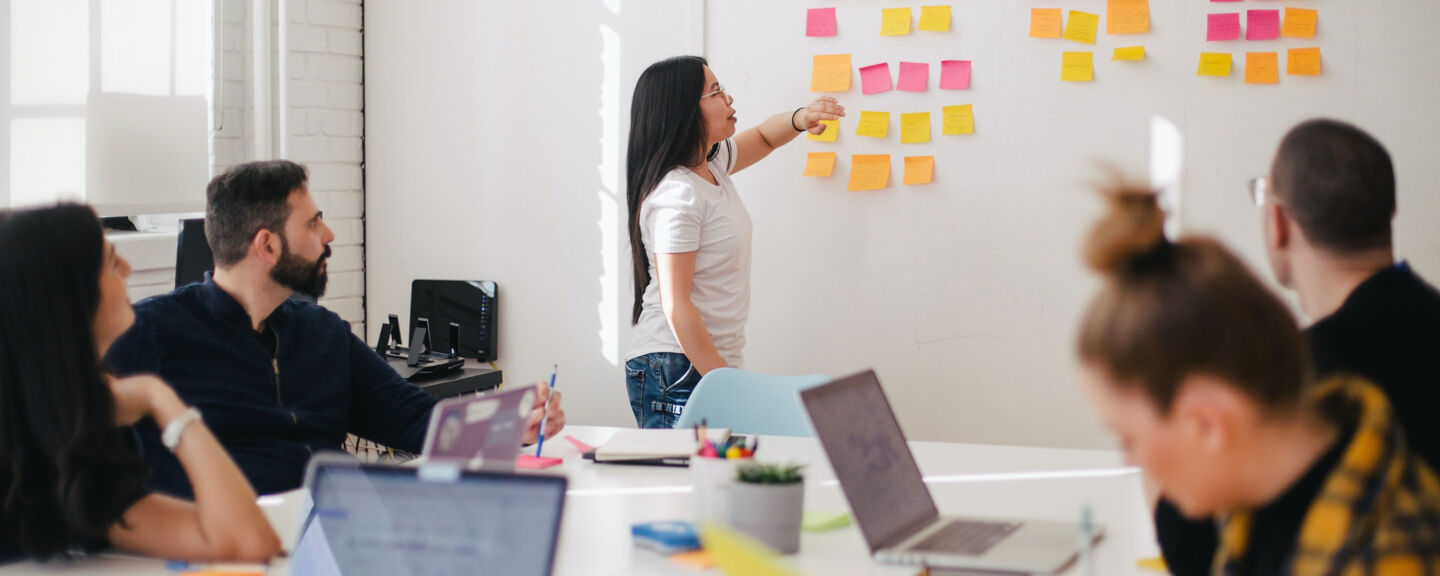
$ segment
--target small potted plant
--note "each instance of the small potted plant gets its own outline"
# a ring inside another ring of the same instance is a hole
[[[732,485],[729,502],[730,511],[729,520],[733,528],[750,536],[783,554],[793,553],[799,551],[800,533],[803,511],[804,483],[800,465],[781,464],[747,463],[738,467],[737,481]]]

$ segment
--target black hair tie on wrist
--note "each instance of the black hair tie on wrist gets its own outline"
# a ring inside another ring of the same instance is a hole
[[[794,128],[799,132],[804,132],[806,129],[798,127],[795,123],[795,116],[801,111],[806,108],[802,106],[792,113],[791,123],[793,128]]]

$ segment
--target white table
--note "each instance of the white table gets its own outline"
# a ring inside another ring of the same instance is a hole
[[[1117,452],[922,442],[910,443],[942,514],[1048,520],[1077,521],[1087,503],[1107,532],[1093,558],[1095,575],[1141,575],[1135,560],[1158,554],[1140,477]],[[632,546],[629,526],[641,522],[689,518],[691,502],[689,470],[682,468],[595,464],[581,459],[578,451],[563,439],[547,440],[544,455],[566,459],[563,465],[540,473],[568,475],[570,482],[555,573],[560,576],[691,574],[700,573],[671,563],[666,557]],[[872,563],[857,526],[802,537],[801,551],[782,560],[801,574],[820,575],[839,574],[914,575],[918,570]],[[758,458],[807,464],[806,510],[847,511],[849,508],[818,443],[814,439],[763,437]],[[103,556],[78,563],[22,564],[0,568],[0,574],[79,573],[109,575],[167,574],[163,561]],[[297,491],[261,501],[284,541],[293,543],[304,496]],[[616,428],[571,426],[563,432],[592,445],[602,445]],[[286,573],[283,561],[270,565],[269,574],[282,576]],[[1086,572],[1077,564],[1065,574],[1081,576]]]

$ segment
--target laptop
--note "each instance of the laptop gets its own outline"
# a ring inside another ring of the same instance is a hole
[[[310,461],[304,484],[314,500],[289,559],[289,574],[296,576],[392,576],[398,574],[425,576],[464,574],[501,574],[517,576],[546,576],[552,573],[568,482],[564,476],[504,474],[464,470],[456,463],[428,463],[418,467],[362,463],[347,454],[321,454]]]
[[[884,563],[1005,572],[1057,573],[1074,558],[1081,526],[1069,523],[988,519],[950,518],[940,516],[876,375],[869,370],[799,392],[818,438],[831,463],[874,560]]]
[[[467,468],[506,472],[513,471],[523,442],[526,421],[534,406],[536,392],[534,386],[525,386],[518,389],[477,396],[468,396],[449,399],[439,402],[433,410],[421,454],[430,462],[445,461],[458,462]]]

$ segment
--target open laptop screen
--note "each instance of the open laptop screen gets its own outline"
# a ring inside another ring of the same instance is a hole
[[[894,545],[920,528],[937,519],[939,515],[888,401],[874,372],[868,370],[830,383],[801,391],[801,397],[819,439],[839,480],[859,526],[872,552],[880,548]]]
[[[551,573],[567,485],[564,477],[461,472],[455,466],[410,468],[332,461],[314,464],[309,480],[314,506],[290,562],[296,574],[338,573],[347,576],[383,575],[500,574],[523,576],[544,576]]]

